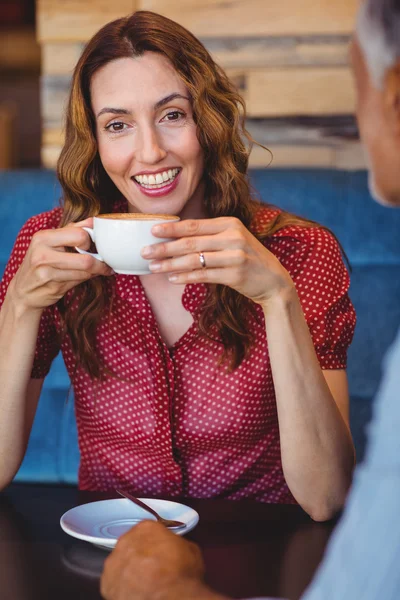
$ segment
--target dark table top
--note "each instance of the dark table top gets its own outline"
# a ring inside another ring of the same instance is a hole
[[[304,591],[320,561],[334,523],[316,524],[297,506],[263,504],[250,501],[235,502],[223,500],[184,500],[200,514],[200,523],[186,537],[200,545],[206,563],[207,581],[216,590],[236,598],[256,596],[274,596],[296,600]],[[71,537],[61,530],[59,521],[62,514],[78,504],[117,496],[112,494],[80,492],[75,487],[13,484],[0,495],[0,597],[5,600],[100,600],[99,578],[107,551]]]

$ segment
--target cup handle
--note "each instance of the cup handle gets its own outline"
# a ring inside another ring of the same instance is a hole
[[[103,258],[97,253],[92,253],[84,250],[78,247],[75,247],[76,251],[81,254],[84,254],[89,255],[102,262],[105,262]],[[92,228],[86,227],[81,227],[86,231],[87,231],[90,236],[91,240],[95,243],[95,236],[94,231]]]

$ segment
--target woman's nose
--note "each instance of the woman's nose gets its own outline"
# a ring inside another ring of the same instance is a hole
[[[159,137],[154,129],[149,127],[142,131],[139,137],[139,143],[136,150],[136,159],[144,164],[153,164],[161,161],[166,157],[167,153],[163,146]]]

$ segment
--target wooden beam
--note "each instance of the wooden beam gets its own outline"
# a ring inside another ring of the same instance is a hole
[[[81,0],[37,0],[37,35],[40,42],[71,41],[79,41],[86,42],[103,26],[110,21],[120,18],[132,13],[137,7],[136,0]]]
[[[41,100],[43,125],[44,129],[54,129],[61,128],[64,120],[64,115],[68,100],[71,80],[70,76],[65,75],[63,76],[43,76],[41,82]]]
[[[0,138],[0,170],[15,168],[17,163],[17,157],[16,153],[17,149],[15,143],[15,127],[17,115],[18,113],[17,106],[11,102],[5,102],[0,104],[0,129],[1,133]]]
[[[82,52],[84,45],[80,43],[53,43],[49,42],[42,45],[42,73],[45,75],[71,75],[74,68]]]
[[[61,151],[61,146],[42,146],[41,151],[41,159],[42,167],[49,169],[55,169],[57,162],[59,156]]]
[[[294,68],[283,69],[267,69],[249,70],[245,75],[245,97],[249,117],[263,117],[309,115],[335,115],[350,114],[354,112],[355,100],[355,95],[352,77],[349,69],[345,67],[319,68]]]
[[[255,146],[252,151],[249,162],[251,168],[327,168],[349,170],[358,170],[366,168],[366,162],[362,147],[359,142],[345,142],[337,147],[320,145],[278,145],[272,144],[269,149],[272,151],[272,160],[270,153],[259,147]]]
[[[1,32],[0,55],[0,70],[15,71],[27,71],[40,72],[40,47],[35,38],[35,32],[33,27],[19,27],[10,29],[4,28]]]
[[[334,165],[334,151],[331,147],[322,145],[318,146],[275,145],[268,146],[269,152],[257,146],[254,146],[251,153],[249,163],[251,168],[282,168],[297,167],[332,168]]]
[[[221,36],[241,37],[246,36],[294,35],[315,34],[347,34],[352,31],[359,0],[291,0],[138,0],[138,8],[145,10],[151,10],[164,15],[186,27],[196,35],[203,38]]]
[[[205,45],[216,62],[226,69],[240,68],[242,69],[268,67],[307,66],[347,66],[348,60],[349,36],[313,36],[297,37],[236,38],[214,38],[204,39]]]
[[[348,62],[348,48],[349,40],[348,36],[308,36],[304,38],[295,37],[283,38],[250,38],[238,39],[210,38],[204,41],[214,60],[224,68],[230,70],[268,67],[307,66],[346,66]],[[57,75],[70,74],[74,68],[84,46],[82,42],[47,42],[42,44],[42,73],[48,75]]]

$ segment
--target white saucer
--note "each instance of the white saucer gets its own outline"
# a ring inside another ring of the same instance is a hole
[[[62,515],[60,522],[61,528],[68,534],[76,538],[87,541],[101,547],[112,548],[116,545],[118,538],[136,524],[145,519],[156,520],[149,513],[125,498],[93,502],[81,505],[71,509]],[[183,504],[167,500],[139,498],[165,518],[181,521],[187,525],[184,529],[170,530],[179,535],[184,535],[193,529],[199,521],[199,515],[195,510]]]

